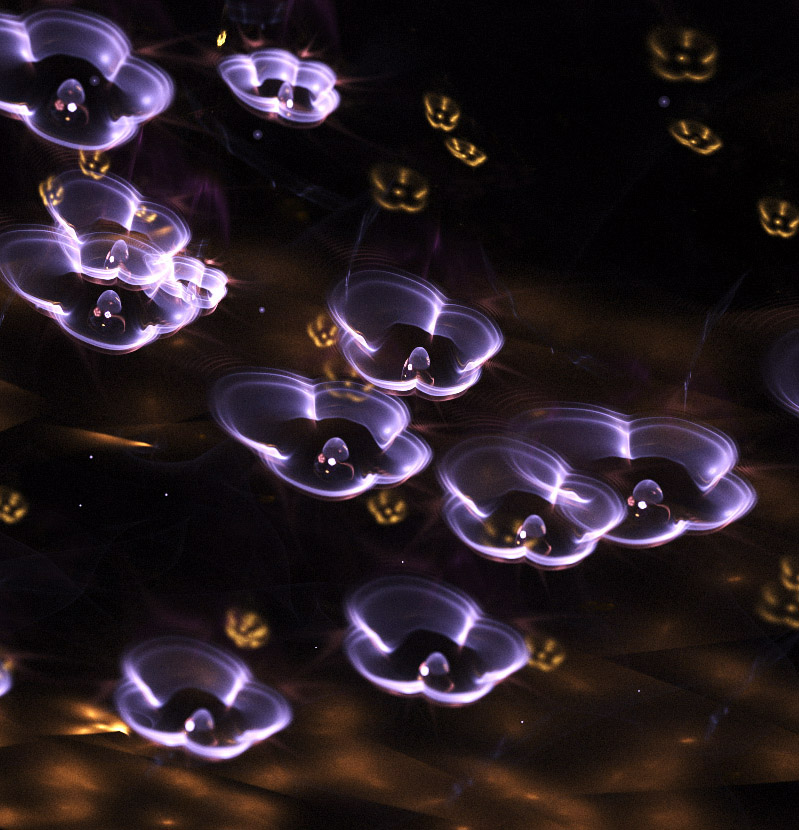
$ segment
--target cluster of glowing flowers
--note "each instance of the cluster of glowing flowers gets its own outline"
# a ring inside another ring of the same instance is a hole
[[[683,27],[668,27],[656,27],[650,34],[648,40],[652,70],[660,78],[671,81],[705,82],[715,75],[717,67],[718,50],[714,41],[706,35],[694,29]]]
[[[312,381],[291,373],[275,370],[264,370],[232,374],[221,379],[213,389],[212,410],[217,421],[228,433],[255,452],[272,472],[291,485],[315,497],[333,499],[351,498],[375,486],[394,486],[421,471],[431,460],[431,450],[423,440],[408,431],[410,413],[400,400],[345,381]]]
[[[699,155],[711,155],[723,146],[721,138],[707,126],[698,121],[690,119],[681,119],[672,123],[669,128],[669,132],[676,141]]]
[[[783,238],[790,238],[796,235],[799,228],[799,209],[792,202],[777,198],[764,198],[759,201],[757,206],[760,223],[762,227],[768,235]]]
[[[292,718],[291,708],[283,697],[271,688],[257,682],[243,662],[229,654],[208,644],[182,637],[165,637],[145,642],[128,652],[122,663],[123,678],[115,693],[115,703],[120,716],[131,729],[147,739],[164,746],[184,748],[189,753],[210,760],[221,760],[235,757],[287,726]]]
[[[113,353],[133,351],[158,338],[181,329],[202,314],[210,313],[225,295],[227,279],[223,273],[194,258],[180,254],[191,238],[187,225],[173,211],[145,200],[130,184],[109,174],[97,180],[74,170],[50,179],[40,188],[47,207],[56,222],[55,227],[19,226],[0,235],[0,271],[11,288],[41,311],[52,317],[67,333],[95,349]]]
[[[572,471],[564,460],[545,448],[512,437],[482,437],[468,439],[453,447],[439,463],[438,474],[446,495],[442,514],[449,526],[464,543],[483,556],[500,561],[526,561],[538,567],[555,569],[573,566],[593,552],[598,542],[625,518],[625,506],[613,489],[602,481]]]
[[[350,624],[344,647],[349,660],[361,675],[384,690],[401,695],[421,695],[440,704],[457,705],[472,703],[490,692],[495,686],[527,663],[528,651],[523,637],[511,627],[487,617],[469,596],[448,585],[416,577],[385,577],[371,582],[357,590],[347,603],[347,613]]]
[[[29,510],[29,505],[23,494],[12,488],[5,485],[0,485],[0,521],[7,525],[15,524],[22,520],[27,514]]]
[[[284,123],[308,127],[319,126],[338,106],[341,98],[335,89],[336,75],[330,67],[318,61],[302,59],[281,49],[271,48],[225,58],[218,65],[219,74],[239,101],[257,114],[278,119]]]
[[[108,19],[84,11],[64,9],[47,9],[21,17],[0,13],[0,110],[18,117],[35,133],[48,140],[70,148],[103,150],[122,144],[136,135],[141,124],[153,118],[168,107],[173,97],[173,84],[168,75],[155,65],[131,54],[131,44],[123,32]]]
[[[225,616],[225,632],[228,637],[238,648],[252,650],[260,648],[266,644],[270,635],[270,630],[268,625],[261,615],[254,611],[238,608],[229,608]]]
[[[635,547],[649,547],[663,544],[687,532],[712,532],[744,516],[756,503],[756,494],[749,482],[732,472],[739,458],[733,440],[721,432],[677,417],[631,418],[609,410],[581,405],[568,405],[530,412],[516,419],[511,428],[519,435],[553,449],[568,460],[573,467],[606,477],[622,494],[627,503],[626,516],[605,538],[620,545]]]
[[[408,213],[416,213],[421,211],[426,207],[430,189],[428,182],[421,174],[407,167],[391,164],[377,164],[371,170],[369,176],[374,200],[381,207],[390,211],[398,211]]]
[[[490,319],[476,310],[450,301],[439,291],[419,278],[394,272],[370,270],[350,275],[335,287],[329,299],[330,312],[339,326],[339,345],[346,360],[361,376],[377,387],[396,393],[409,393],[413,391],[432,398],[453,397],[461,394],[478,381],[484,364],[499,351],[503,342],[502,334]]]
[[[426,118],[431,127],[438,130],[449,132],[455,129],[460,119],[461,109],[457,102],[448,96],[438,93],[429,92],[425,94],[423,100]]]
[[[768,622],[793,628],[799,628],[799,557],[793,556],[786,556],[781,559],[780,564],[779,582],[770,583],[764,586],[761,592],[757,611],[760,617]]]

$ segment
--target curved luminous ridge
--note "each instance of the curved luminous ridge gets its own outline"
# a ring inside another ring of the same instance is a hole
[[[265,117],[274,117],[287,124],[311,127],[321,124],[339,105],[340,97],[335,89],[336,75],[330,67],[318,61],[302,59],[282,49],[271,48],[225,58],[218,65],[219,74],[238,100],[250,110]]]
[[[46,9],[22,17],[0,13],[0,110],[19,118],[35,133],[49,141],[74,149],[105,150],[125,143],[137,134],[140,125],[166,110],[173,98],[174,88],[170,77],[157,66],[132,54],[130,42],[122,31],[108,19],[88,12],[71,9]]]
[[[216,420],[228,433],[255,452],[270,470],[292,486],[314,497],[330,499],[351,498],[375,486],[393,486],[418,473],[429,463],[433,453],[424,441],[408,430],[410,415],[404,404],[397,399],[348,381],[330,381],[314,382],[294,374],[277,370],[260,370],[232,374],[221,379],[213,389],[211,406]]]
[[[601,480],[574,472],[563,459],[543,447],[511,437],[479,437],[465,440],[451,449],[440,462],[438,470],[439,479],[446,493],[443,514],[448,525],[465,544],[482,555],[498,561],[525,561],[539,568],[558,569],[573,566],[593,552],[599,540],[613,530],[626,516],[626,506],[613,489]]]
[[[461,705],[471,703],[486,695],[498,684],[528,663],[528,649],[522,636],[512,628],[485,615],[470,597],[452,586],[418,577],[382,577],[358,589],[349,599],[346,610],[350,625],[344,644],[347,657],[358,672],[372,683],[388,692],[400,695],[419,695],[443,705]]]
[[[461,394],[478,381],[485,363],[499,351],[503,342],[502,334],[493,322],[479,311],[450,301],[439,291],[419,278],[394,272],[369,270],[352,274],[335,287],[329,299],[329,308],[340,330],[339,345],[347,361],[366,380],[384,390],[401,394],[415,392],[431,398],[450,398]]]
[[[783,336],[772,348],[766,372],[767,384],[772,394],[783,407],[795,415],[799,415],[799,328]]]
[[[284,728],[292,721],[292,711],[286,700],[273,689],[256,681],[245,664],[236,657],[210,645],[184,637],[164,637],[145,642],[127,652],[122,663],[123,677],[115,693],[115,703],[121,717],[130,728],[147,739],[167,747],[181,747],[191,754],[210,760],[222,760],[235,757]]]
[[[211,313],[226,294],[227,277],[224,273],[180,252],[188,243],[191,235],[184,221],[168,208],[147,201],[128,183],[110,174],[97,181],[74,169],[51,179],[43,190],[44,201],[55,222],[53,226],[18,226],[0,234],[0,272],[8,285],[36,308],[52,317],[70,336],[97,350],[112,353],[129,353],[154,340],[173,333],[195,320],[199,315]]]
[[[663,544],[687,532],[709,532],[717,530],[744,516],[756,504],[756,494],[751,484],[733,471],[739,459],[735,443],[721,431],[681,418],[667,416],[634,418],[602,408],[570,404],[536,410],[518,417],[511,423],[511,429],[526,440],[537,442],[559,453],[575,467],[604,477],[620,491],[627,504],[626,517],[606,538],[621,545],[647,547]]]

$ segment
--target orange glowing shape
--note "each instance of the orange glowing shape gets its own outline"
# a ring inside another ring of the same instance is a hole
[[[407,503],[396,490],[380,490],[372,493],[366,501],[367,508],[377,524],[382,525],[393,525],[402,522],[407,516],[408,510]]]
[[[0,521],[9,525],[18,523],[27,515],[29,508],[28,502],[21,493],[7,486],[0,486]]]
[[[336,344],[338,328],[329,315],[325,312],[321,312],[307,325],[306,331],[313,344],[318,348],[328,348]]]
[[[566,659],[566,653],[558,641],[550,637],[529,637],[525,638],[530,654],[528,664],[532,667],[541,671],[548,672],[552,671],[559,667]]]
[[[337,381],[342,384],[343,388],[330,390],[330,396],[344,398],[355,402],[359,402],[365,399],[365,394],[374,389],[373,385],[362,380],[355,370],[342,360],[340,361],[341,365],[337,366],[336,361],[330,360],[323,365],[323,374],[326,380]]]
[[[227,611],[225,619],[225,633],[238,648],[254,650],[260,648],[266,644],[270,635],[270,630],[265,620],[257,612],[236,608],[232,608]]]
[[[434,129],[450,132],[457,126],[461,115],[461,110],[458,104],[451,98],[442,94],[429,92],[425,94],[424,99],[425,114],[428,122]]]
[[[92,151],[79,150],[79,166],[82,173],[86,176],[96,181],[101,180],[109,170],[111,165],[110,159],[107,153],[98,150]]]
[[[448,137],[445,141],[445,145],[451,155],[470,167],[476,167],[482,165],[487,159],[487,154],[472,143],[465,140],[454,137]]]
[[[680,82],[703,82],[712,78],[717,69],[718,49],[714,41],[706,35],[696,30],[683,27],[657,27],[649,34],[648,41],[652,71],[661,79]]]
[[[153,223],[157,218],[158,214],[155,212],[149,209],[144,205],[140,205],[136,211],[135,216],[149,224]]]
[[[391,164],[377,164],[370,172],[373,198],[379,206],[387,210],[414,213],[422,211],[426,206],[429,193],[429,185],[425,178],[415,171],[409,168]]]
[[[63,201],[64,191],[63,186],[60,184],[57,176],[50,176],[39,184],[39,195],[46,207],[53,206],[57,206]]]
[[[700,122],[689,119],[682,119],[672,123],[669,128],[670,133],[678,143],[701,155],[711,155],[721,148],[723,144],[719,136],[708,127]]]
[[[768,584],[762,589],[759,603],[756,609],[759,616],[766,621],[777,625],[781,625],[796,629],[799,628],[799,591],[793,590],[788,590],[780,583]]]
[[[216,41],[217,47],[221,48],[225,44],[227,37],[227,32],[224,28],[219,34]]]
[[[786,200],[774,198],[763,198],[758,203],[758,211],[761,225],[768,235],[784,238],[790,238],[794,236],[799,228],[799,209],[792,203]]]
[[[799,556],[784,556],[780,562],[780,581],[785,588],[790,591],[799,591]]]

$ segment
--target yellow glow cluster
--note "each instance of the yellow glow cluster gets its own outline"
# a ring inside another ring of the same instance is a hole
[[[254,650],[262,647],[269,640],[270,632],[268,624],[259,614],[253,611],[236,608],[232,608],[227,611],[225,618],[225,633],[238,648]]]

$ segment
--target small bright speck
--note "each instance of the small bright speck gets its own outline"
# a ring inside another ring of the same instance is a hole
[[[639,508],[640,509],[646,509],[647,505],[648,504],[644,501],[640,501],[636,504]]]
[[[71,112],[75,112],[77,109],[77,104],[73,102],[71,102],[67,104],[67,110]]]
[[[663,108],[668,107],[670,104],[670,98],[667,96],[661,96],[658,101],[659,106]]]

